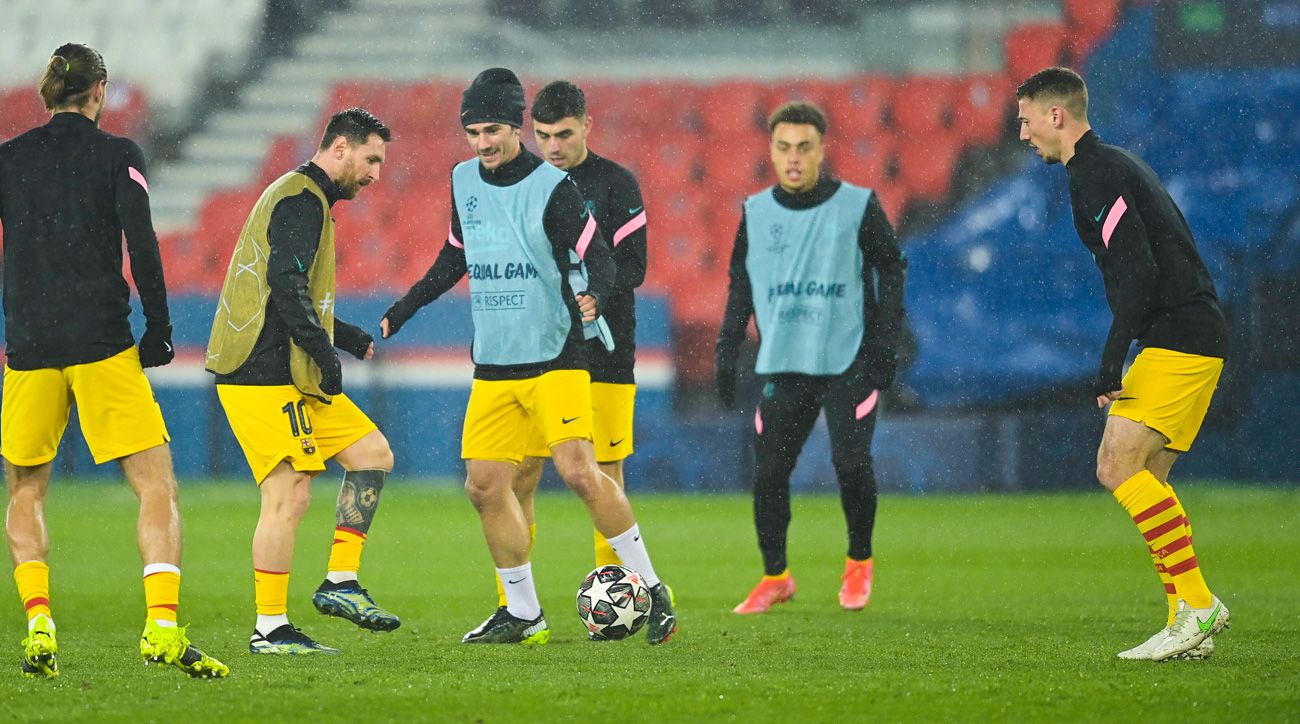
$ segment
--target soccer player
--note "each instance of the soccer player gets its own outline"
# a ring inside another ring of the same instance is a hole
[[[591,380],[588,368],[583,322],[595,322],[615,283],[612,254],[574,182],[562,171],[523,148],[520,137],[525,103],[522,87],[514,73],[501,67],[482,71],[463,93],[460,120],[476,158],[457,164],[452,171],[453,210],[449,237],[431,268],[386,314],[380,324],[384,337],[391,337],[422,307],[449,290],[468,273],[475,334],[472,348],[475,370],[462,437],[462,456],[467,462],[466,492],[479,514],[487,543],[505,590],[506,603],[462,639],[466,643],[544,644],[551,636],[537,597],[531,570],[529,529],[511,483],[528,447],[532,428],[540,428],[558,473],[587,506],[596,528],[624,563],[642,575],[653,597],[647,636],[651,645],[667,642],[678,626],[667,588],[657,576],[629,504],[620,487],[599,472],[592,440]],[[570,251],[586,263],[590,286],[574,290],[570,284]]]
[[[779,183],[746,199],[730,262],[730,290],[716,351],[718,393],[727,407],[734,403],[737,355],[751,315],[755,317],[761,340],[755,372],[768,377],[755,413],[755,453],[754,514],[765,575],[734,611],[740,614],[760,613],[793,597],[797,586],[787,564],[787,531],[791,515],[789,481],[799,454],[820,412],[825,412],[848,531],[848,551],[838,600],[844,609],[860,610],[869,602],[873,581],[872,536],[877,507],[877,490],[870,451],[880,394],[892,384],[896,368],[895,342],[901,322],[905,260],[876,193],[823,173],[827,119],[820,109],[810,103],[789,103],[776,110],[769,119],[771,157]]]
[[[586,140],[592,126],[583,91],[571,82],[560,80],[546,85],[535,97],[530,113],[535,137],[543,158],[555,167],[568,172],[582,196],[603,238],[612,240],[616,272],[613,288],[601,307],[612,349],[597,335],[586,342],[591,381],[592,419],[596,459],[601,471],[626,491],[623,461],[633,452],[633,419],[635,396],[635,289],[644,281],[646,270],[646,215],[639,185],[630,170],[589,150]],[[543,458],[551,456],[539,429],[535,429],[527,455],[517,469],[513,487],[523,510],[531,540],[535,538],[534,498],[542,470]],[[605,538],[595,530],[595,567],[622,563]],[[506,605],[504,590],[498,576],[499,605]]]
[[[272,182],[257,201],[242,229],[224,282],[208,348],[207,369],[216,374],[217,393],[261,492],[261,512],[252,542],[257,620],[248,648],[258,654],[337,653],[337,649],[321,645],[288,622],[287,607],[288,584],[297,527],[310,502],[312,478],[324,471],[327,459],[336,459],[345,470],[336,508],[336,524],[327,575],[314,594],[312,603],[320,613],[342,617],[367,630],[390,631],[401,625],[398,617],[378,606],[358,581],[360,559],[393,458],[388,442],[373,422],[344,394],[338,348],[366,361],[374,357],[372,336],[335,317],[335,226],[329,210],[337,201],[355,198],[362,188],[378,180],[392,133],[379,119],[361,108],[348,108],[331,116],[313,159]]]
[[[56,628],[51,609],[48,559],[49,541],[44,519],[44,506],[56,451],[75,403],[84,436],[97,464],[116,459],[141,503],[136,536],[142,560],[147,614],[139,649],[146,662],[172,663],[194,677],[226,677],[230,669],[190,644],[184,628],[177,626],[182,538],[177,490],[164,420],[143,369],[172,361],[171,327],[159,247],[151,223],[146,166],[139,146],[97,128],[105,103],[107,71],[101,54],[86,45],[64,44],[53,52],[38,87],[52,120],[0,146],[0,219],[4,226],[4,305],[8,361],[4,373],[0,436],[9,496],[6,529],[16,584],[29,620],[20,671],[29,678],[58,677]],[[130,289],[122,273],[122,235],[147,324],[137,349],[129,321]]]
[[[1083,78],[1068,68],[1051,67],[1034,74],[1017,88],[1019,137],[1048,164],[1063,163],[1069,175],[1071,204],[1076,231],[1100,268],[1113,320],[1103,351],[1095,391],[1097,407],[1110,407],[1098,454],[1097,477],[1132,517],[1144,539],[1167,594],[1168,614],[1165,627],[1140,645],[1118,654],[1123,659],[1205,658],[1213,650],[1211,637],[1229,626],[1229,609],[1208,589],[1193,549],[1190,522],[1167,477],[1178,455],[1189,450],[1201,426],[1224,363],[1227,333],[1214,285],[1198,253],[1187,222],[1151,168],[1129,151],[1103,143],[1087,119],[1088,94]],[[1127,374],[1120,378],[1128,350],[1135,339],[1141,350]]]

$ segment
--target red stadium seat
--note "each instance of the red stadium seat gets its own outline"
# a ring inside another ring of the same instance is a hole
[[[896,142],[892,136],[882,131],[869,137],[865,136],[846,141],[832,138],[827,154],[832,172],[839,178],[859,185],[868,186],[887,180],[894,159]]]
[[[826,108],[829,118],[831,136],[841,138],[855,138],[876,135],[882,127],[885,112],[888,107],[893,89],[893,83],[889,78],[877,75],[866,75],[840,82],[836,92],[828,99]]]
[[[766,98],[766,111],[769,115],[783,104],[794,101],[811,102],[826,111],[840,90],[839,84],[835,82],[816,78],[806,78],[795,80],[783,81],[769,86]]]
[[[1113,30],[1119,19],[1122,0],[1063,0],[1063,10],[1071,32],[1070,39],[1070,49],[1075,58],[1083,58],[1105,37]]]
[[[284,135],[275,138],[272,142],[264,159],[258,178],[260,185],[264,186],[296,167],[303,162],[310,159],[311,152],[303,148],[305,144],[297,135]]]
[[[1017,84],[1034,73],[1044,68],[1068,62],[1068,30],[1063,23],[1050,22],[1048,23],[1031,23],[1018,26],[1009,32],[1004,40],[1005,62],[1008,76]]]
[[[962,150],[961,137],[953,131],[946,134],[931,137],[922,142],[903,143],[899,149],[899,172],[898,181],[914,196],[924,200],[937,201],[944,199],[950,190],[953,175]]]
[[[726,133],[710,139],[703,152],[704,168],[704,182],[712,193],[717,193],[719,189],[751,193],[771,181],[771,176],[762,172],[769,154],[770,138],[767,132],[752,130],[745,133]]]
[[[1015,104],[1013,88],[1004,75],[981,75],[965,79],[957,88],[953,96],[953,129],[963,134],[969,141],[979,145],[995,144],[1014,137],[1015,129],[1011,121]]]
[[[218,192],[208,197],[200,210],[198,227],[192,238],[194,242],[188,252],[194,256],[195,273],[202,288],[214,292],[219,290],[240,231],[262,189],[237,189]]]
[[[910,191],[899,182],[886,180],[871,186],[887,217],[896,229],[900,224],[912,199]]]
[[[765,121],[767,114],[766,106],[768,89],[760,83],[748,81],[730,81],[702,87],[701,94],[701,120],[706,131],[712,136],[727,134],[754,132],[766,133]]]
[[[952,78],[935,76],[913,76],[901,80],[893,93],[890,106],[893,127],[904,136],[919,140],[950,126],[951,121],[953,92],[956,84]]]

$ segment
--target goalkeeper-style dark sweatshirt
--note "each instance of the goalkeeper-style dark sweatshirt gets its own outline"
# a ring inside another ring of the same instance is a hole
[[[567,170],[578,188],[589,211],[595,215],[601,235],[612,247],[616,270],[614,285],[609,298],[603,301],[601,312],[610,327],[615,343],[614,351],[607,351],[598,339],[588,340],[587,344],[592,382],[630,384],[634,382],[636,316],[634,291],[645,280],[647,260],[646,212],[638,183],[632,173],[622,166],[589,150],[583,163]]]
[[[1067,162],[1073,218],[1077,232],[1102,272],[1107,300],[1114,317],[1104,348],[1095,393],[1100,394],[1121,389],[1122,368],[1131,343],[1209,357],[1225,358],[1227,350],[1226,324],[1212,280],[1197,251],[1188,223],[1151,168],[1130,152],[1102,142],[1091,129],[1076,143],[1074,156]]]
[[[4,231],[4,303],[8,365],[14,370],[28,370],[84,364],[110,358],[135,344],[130,325],[130,289],[123,275],[122,240],[124,234],[132,274],[149,328],[171,331],[160,252],[150,216],[146,165],[140,147],[129,139],[104,132],[92,120],[77,112],[56,113],[48,123],[0,144],[0,218]]]

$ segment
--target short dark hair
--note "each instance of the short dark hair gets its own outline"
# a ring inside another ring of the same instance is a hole
[[[383,122],[367,110],[357,107],[352,107],[334,113],[325,129],[319,148],[323,150],[329,147],[337,137],[344,136],[350,144],[361,145],[367,143],[371,135],[377,135],[386,143],[392,140],[391,131]]]
[[[1016,91],[1016,98],[1034,101],[1049,100],[1060,102],[1072,116],[1079,120],[1087,120],[1088,95],[1086,85],[1082,77],[1075,71],[1066,67],[1054,66],[1038,71],[1019,85]]]
[[[779,107],[769,116],[768,121],[769,132],[773,132],[779,123],[805,124],[814,126],[823,137],[826,133],[829,124],[825,113],[815,104],[803,101],[796,101],[787,103]]]
[[[543,87],[534,98],[531,114],[533,120],[543,123],[555,123],[565,118],[570,117],[581,119],[585,117],[587,108],[585,95],[581,88],[566,80],[556,80]]]
[[[66,43],[55,50],[48,62],[39,84],[38,90],[48,111],[71,105],[84,106],[89,99],[92,88],[98,82],[107,80],[107,73],[104,61],[100,53],[89,46],[75,43]]]

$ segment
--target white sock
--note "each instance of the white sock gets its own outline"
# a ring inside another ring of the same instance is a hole
[[[657,585],[660,581],[655,572],[648,553],[640,534],[638,525],[634,524],[630,529],[619,535],[607,538],[610,545],[627,567],[639,573],[649,588]]]
[[[501,579],[506,596],[508,613],[517,618],[528,621],[533,621],[541,615],[541,608],[536,591],[531,571],[531,563],[526,563],[522,566],[511,568],[497,568],[496,570]]]
[[[328,571],[325,579],[332,583],[337,584],[347,582],[354,582],[359,580],[357,572],[353,571]]]
[[[49,622],[48,628],[53,632],[56,631],[56,627],[52,618],[43,614],[38,614],[38,615],[28,620],[28,625],[29,633],[31,632],[39,620],[44,619]]]
[[[286,614],[268,615],[258,614],[255,629],[258,633],[264,636],[270,633],[280,626],[289,624],[289,620]]]
[[[143,577],[147,577],[153,574],[163,572],[171,572],[180,575],[181,573],[180,568],[172,564],[164,563],[151,563],[143,567]]]
[[[160,619],[154,619],[153,621],[161,628],[165,628],[176,627],[178,626],[177,622],[168,620]]]

